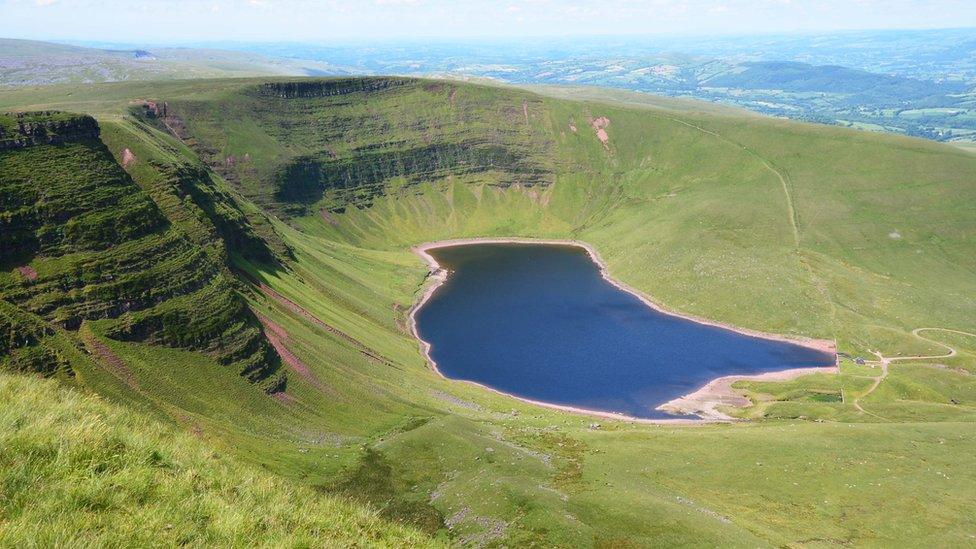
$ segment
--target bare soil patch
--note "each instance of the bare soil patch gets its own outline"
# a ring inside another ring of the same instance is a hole
[[[393,363],[353,337],[326,323],[296,303],[287,298],[263,283],[259,283],[258,287],[262,293],[279,303],[289,310],[307,319],[317,326],[342,339],[349,343],[363,355],[372,361],[389,366],[396,367]]]
[[[322,209],[320,212],[321,217],[331,226],[337,226],[338,222],[326,209]]]
[[[804,375],[816,373],[838,373],[840,369],[836,366],[818,368],[802,368],[771,372],[754,375],[733,375],[720,377],[711,381],[703,387],[694,392],[670,401],[657,407],[658,410],[680,414],[693,414],[703,418],[717,420],[730,421],[736,419],[718,410],[720,406],[742,408],[751,405],[751,401],[731,387],[736,382],[745,380],[752,381],[788,381]]]
[[[610,124],[610,119],[606,117],[599,117],[591,120],[591,125],[595,131],[598,138],[606,149],[609,150],[609,136],[607,130]]]
[[[286,331],[279,325],[259,313],[255,313],[259,320],[265,328],[265,333],[266,337],[282,359],[292,370],[304,379],[311,385],[322,392],[331,392],[325,384],[291,351],[286,347],[285,342],[289,339]],[[284,397],[275,397],[280,399]]]
[[[100,363],[108,367],[108,370],[125,383],[130,388],[135,391],[139,391],[138,379],[121,358],[105,345],[94,337],[83,337],[85,345]]]
[[[122,152],[121,157],[121,163],[123,168],[127,169],[138,159],[134,154],[129,148],[125,148]]]
[[[38,274],[36,270],[29,266],[26,265],[17,267],[18,273],[25,279],[29,281],[34,281],[38,278]]]

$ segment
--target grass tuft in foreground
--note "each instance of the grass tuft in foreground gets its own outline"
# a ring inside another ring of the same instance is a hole
[[[271,547],[313,545],[359,546],[364,545],[428,546],[434,542],[409,528],[380,519],[376,513],[242,465],[213,451],[190,435],[75,390],[65,388],[53,381],[0,373],[0,489],[0,546],[14,547],[35,546],[253,546],[257,541]]]

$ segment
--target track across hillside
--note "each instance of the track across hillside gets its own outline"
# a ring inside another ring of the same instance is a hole
[[[780,183],[785,198],[795,251],[798,261],[807,272],[813,285],[823,298],[830,311],[830,317],[832,321],[832,331],[836,323],[836,305],[832,299],[823,281],[815,272],[808,262],[803,259],[797,210],[792,189],[792,182],[788,173],[776,168],[772,162],[747,146],[726,137],[716,132],[678,118],[666,117],[671,120],[717,138],[722,141],[744,151],[759,161],[765,169],[777,177]],[[832,339],[836,339],[836,334],[832,334]]]
[[[873,351],[878,360],[868,362],[872,364],[878,364],[881,368],[881,374],[875,378],[873,383],[865,393],[855,399],[852,404],[861,412],[882,419],[887,419],[864,409],[859,401],[875,391],[888,376],[890,363],[897,361],[916,361],[949,358],[957,355],[956,349],[944,343],[922,336],[921,331],[940,331],[975,337],[973,333],[946,328],[924,327],[915,329],[911,332],[915,337],[942,347],[948,350],[947,354],[939,355],[886,357],[879,352]]]

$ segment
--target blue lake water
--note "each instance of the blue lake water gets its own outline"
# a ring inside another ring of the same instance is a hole
[[[658,405],[695,390],[714,378],[732,374],[752,374],[784,369],[833,365],[834,355],[783,342],[757,338],[654,311],[631,294],[609,284],[584,249],[574,246],[526,244],[470,244],[428,250],[451,275],[416,315],[419,336],[432,345],[431,356],[447,378],[474,381],[502,391],[533,400],[647,418],[674,417],[655,410]]]

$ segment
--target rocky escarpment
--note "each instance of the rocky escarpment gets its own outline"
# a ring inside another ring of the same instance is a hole
[[[76,330],[85,321],[97,321],[103,334],[121,340],[144,341],[203,351],[271,391],[284,385],[279,358],[264,338],[259,324],[237,292],[216,234],[204,246],[191,221],[169,216],[122,169],[98,136],[98,125],[90,118],[51,113],[33,113],[28,115],[0,116],[0,127],[27,129],[17,140],[18,146],[0,150],[0,299],[22,312],[66,330]]]
[[[212,237],[218,237],[227,250],[251,261],[274,267],[279,266],[281,262],[293,258],[292,252],[273,228],[267,216],[254,208],[245,208],[223,183],[216,180],[213,169],[177,154],[177,159],[148,159],[153,176],[143,182],[157,198],[156,202],[172,217],[181,216]],[[208,157],[213,155],[206,145],[195,142],[189,135],[182,119],[170,110],[167,102],[147,100],[131,107],[130,112],[141,124],[155,127],[191,145]],[[225,177],[234,177],[238,158],[229,155],[221,165],[212,166]],[[249,159],[246,154],[239,162],[246,165]],[[187,210],[191,210],[195,215],[187,218]],[[193,220],[206,219],[203,225]]]
[[[64,359],[55,347],[48,344],[55,335],[55,329],[40,319],[21,310],[4,300],[0,300],[0,367],[10,370],[26,373],[38,373],[49,376],[62,372],[70,375],[71,371],[68,361]]]
[[[272,82],[266,83],[256,88],[256,93],[260,95],[287,99],[300,98],[312,98],[338,96],[361,92],[372,92],[403,85],[408,81],[404,79],[388,78],[346,78],[341,79],[283,82]]]
[[[99,136],[99,129],[96,121],[89,116],[55,112],[45,111],[20,113],[0,118],[0,150],[6,150],[26,147],[39,144],[61,144],[73,141],[95,139]]]
[[[347,203],[368,208],[376,197],[384,194],[387,182],[401,177],[405,185],[410,186],[427,181],[437,181],[452,176],[467,176],[496,171],[494,185],[503,186],[519,183],[528,186],[547,184],[551,174],[543,167],[535,164],[517,149],[506,145],[474,140],[460,143],[443,142],[416,146],[401,146],[394,144],[361,147],[340,158],[334,158],[328,154],[311,155],[296,158],[280,168],[273,179],[275,197],[279,202],[291,205],[289,212],[302,213],[307,206],[314,204],[331,192],[334,204],[333,209],[342,210]]]
[[[377,197],[394,192],[413,192],[417,185],[457,179],[476,185],[509,186],[546,186],[556,180],[552,136],[540,99],[520,92],[488,92],[476,87],[465,87],[462,93],[455,86],[412,79],[386,78],[346,78],[262,83],[220,100],[219,105],[183,101],[155,102],[154,117],[163,104],[167,121],[167,129],[193,148],[210,167],[255,203],[282,217],[316,214],[321,210],[342,211],[349,206],[369,207]],[[248,139],[239,139],[241,125],[248,127]]]
[[[182,216],[198,227],[197,233],[203,233],[199,239],[202,243],[223,247],[228,252],[236,253],[252,261],[271,266],[277,265],[280,261],[291,257],[291,252],[267,224],[266,218],[256,212],[246,212],[225,187],[215,181],[210,170],[204,166],[187,162],[169,162],[148,161],[158,176],[152,192],[169,194],[172,200],[167,202],[176,206],[169,212],[161,200],[157,202],[169,217]]]

